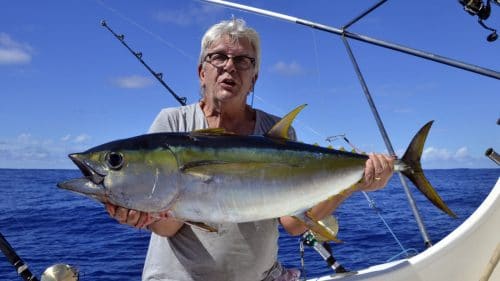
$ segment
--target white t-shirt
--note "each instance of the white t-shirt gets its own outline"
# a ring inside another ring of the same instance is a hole
[[[279,230],[277,219],[235,224],[219,224],[217,233],[205,231],[185,224],[173,237],[167,238],[152,233],[143,271],[142,281],[158,280],[179,280],[228,281],[235,280],[242,281],[271,280],[280,275],[283,270],[277,259]],[[166,132],[186,132],[208,128],[208,124],[200,105],[198,103],[181,107],[163,109],[158,115],[151,126],[149,133]],[[280,118],[256,109],[256,118],[254,134],[261,135],[267,132]],[[295,140],[295,133],[290,129],[290,137]]]

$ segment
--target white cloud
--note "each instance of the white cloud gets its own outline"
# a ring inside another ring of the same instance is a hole
[[[0,65],[5,64],[26,64],[31,62],[33,49],[32,47],[26,44],[20,43],[12,39],[8,34],[4,33],[0,33]]]
[[[195,6],[193,5],[187,9],[179,10],[162,10],[158,11],[153,15],[154,19],[160,22],[165,23],[178,25],[185,26],[213,21],[213,19],[217,18],[223,13],[223,8],[211,5],[207,5]]]
[[[113,79],[113,84],[121,88],[133,89],[144,88],[149,86],[153,84],[153,80],[148,77],[135,75],[130,75],[132,76],[121,77]]]
[[[85,134],[81,134],[81,135],[76,136],[74,140],[75,143],[83,143],[88,141],[92,138],[90,136]]]
[[[441,160],[462,162],[471,160],[473,157],[469,153],[467,147],[462,147],[453,152],[445,148],[440,148],[431,147],[424,149],[422,157],[423,160],[433,161],[437,160]]]
[[[78,144],[81,143],[85,143],[91,140],[91,138],[89,135],[85,134],[81,134],[77,136],[74,137],[70,134],[64,136],[59,140],[62,142],[68,143],[69,142]]]
[[[69,134],[57,140],[33,137],[31,134],[23,133],[14,138],[0,139],[0,168],[75,168],[71,161],[66,157],[70,153],[84,151],[91,146],[89,141],[91,137],[85,134],[83,134],[73,137]]]
[[[466,159],[470,157],[467,147],[460,147],[455,153],[454,157],[457,159]]]
[[[425,160],[431,161],[436,160],[450,160],[452,156],[452,153],[448,150],[444,148],[441,148],[429,147],[423,150],[422,159]]]
[[[62,142],[66,142],[70,140],[71,136],[70,134],[69,134],[65,136],[60,139]]]
[[[489,163],[488,159],[482,154],[477,155],[471,154],[467,147],[461,147],[455,150],[450,150],[446,148],[429,147],[429,148],[424,149],[422,156],[423,167],[427,168],[480,168],[491,167],[492,163]]]
[[[302,74],[304,72],[302,68],[298,63],[294,61],[290,63],[282,62],[284,61],[280,61],[278,62],[272,66],[271,71],[285,76],[293,76]]]

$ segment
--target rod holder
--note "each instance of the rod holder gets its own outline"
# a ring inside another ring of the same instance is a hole
[[[488,148],[485,153],[486,156],[498,165],[500,165],[500,155],[496,152],[495,152],[493,148]]]

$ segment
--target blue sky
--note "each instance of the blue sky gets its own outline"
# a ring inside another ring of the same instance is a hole
[[[166,83],[189,102],[196,102],[199,98],[196,64],[201,36],[210,25],[233,15],[244,19],[262,35],[262,65],[254,96],[254,106],[280,116],[300,104],[308,104],[294,125],[300,139],[305,142],[326,145],[325,137],[344,133],[357,146],[365,151],[386,152],[385,147],[341,40],[338,36],[279,20],[195,1],[3,1],[0,13],[0,168],[75,168],[66,155],[109,141],[145,133],[161,108],[179,105],[146,70],[99,22],[104,18],[116,32],[125,34],[125,40],[133,49],[143,52],[143,57],[153,69],[163,73]],[[500,152],[500,126],[495,124],[500,115],[500,81],[375,46],[351,40],[351,45],[394,147],[399,155],[403,152],[416,131],[429,120],[436,120],[426,143],[423,159],[423,168],[494,168],[493,163],[484,157],[484,151],[491,146]],[[478,26],[476,18],[465,13],[457,1],[389,1],[348,30],[353,32],[441,55],[461,61],[500,71],[500,40],[494,43],[486,42],[487,31]],[[336,27],[340,27],[377,1],[260,1],[238,2]],[[487,24],[500,29],[500,6],[494,6]],[[346,144],[336,140],[335,147]]]

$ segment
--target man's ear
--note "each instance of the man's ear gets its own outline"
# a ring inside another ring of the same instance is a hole
[[[205,85],[204,84],[205,74],[202,64],[199,64],[198,67],[198,74],[201,86]]]

